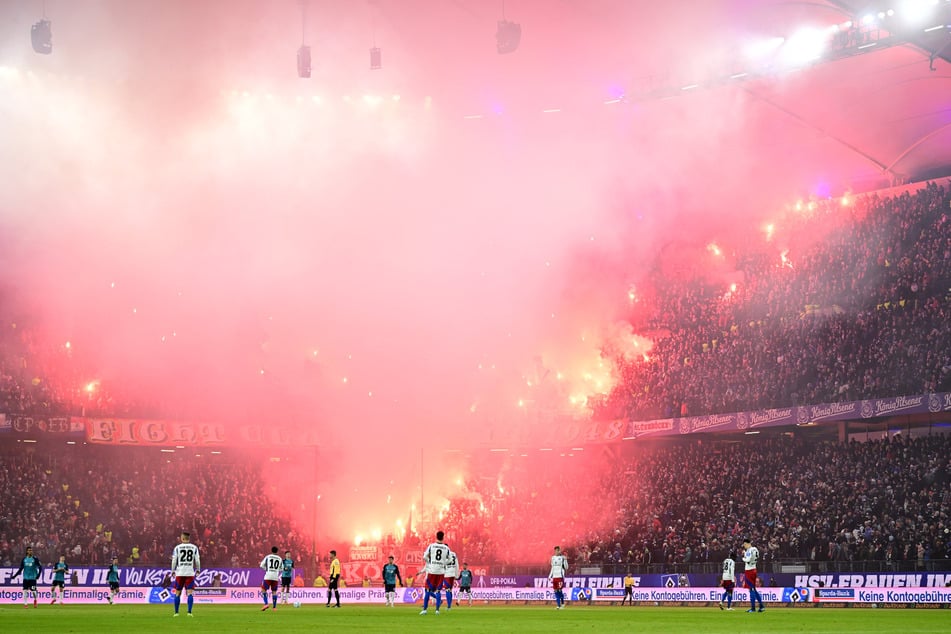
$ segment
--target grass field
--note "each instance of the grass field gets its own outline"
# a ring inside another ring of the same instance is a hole
[[[345,606],[339,610],[310,605],[299,608],[280,606],[277,611],[261,612],[257,605],[196,605],[194,618],[182,615],[173,619],[171,606],[135,605],[63,605],[24,609],[21,604],[7,604],[0,608],[0,630],[13,633],[68,632],[257,632],[268,630],[288,634],[300,632],[311,634],[318,628],[324,631],[359,631],[366,634],[388,632],[439,632],[497,634],[510,632],[550,634],[554,632],[700,632],[704,634],[748,632],[801,632],[818,634],[847,632],[904,633],[948,632],[951,628],[951,615],[947,610],[905,609],[771,608],[764,613],[748,614],[740,608],[730,612],[709,608],[574,606],[558,611],[550,606],[488,606],[460,607],[435,615],[431,605],[429,614],[421,616],[418,607]]]

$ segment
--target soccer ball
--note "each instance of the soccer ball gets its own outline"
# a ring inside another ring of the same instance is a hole
[[[301,602],[299,601],[295,601],[292,605],[296,608],[300,608],[301,606]]]

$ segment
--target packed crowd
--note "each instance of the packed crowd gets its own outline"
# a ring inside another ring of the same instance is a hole
[[[717,561],[746,533],[752,536],[767,559],[920,561],[951,557],[951,496],[948,477],[951,437],[941,436],[845,444],[786,438],[732,444],[713,440],[637,444],[637,453],[579,458],[574,467],[530,461],[474,475],[438,519],[464,558],[482,562],[527,563],[549,549],[553,539],[570,546],[570,557],[580,562],[633,564]],[[656,339],[649,361],[620,361],[622,381],[598,414],[642,419],[744,410],[951,390],[951,228],[948,189],[933,184],[914,194],[818,204],[789,237],[790,256],[778,259],[773,245],[736,255],[736,290],[708,276],[676,280],[657,276],[639,327],[669,334]],[[14,451],[0,452],[0,563],[10,565],[30,543],[46,561],[65,551],[75,560],[99,564],[114,555],[136,562],[164,565],[179,530],[190,529],[210,566],[249,566],[274,542],[292,549],[303,559],[311,557],[309,541],[260,489],[261,465],[171,461],[135,448],[88,448],[79,453],[44,456]],[[143,410],[100,389],[84,393],[79,378],[58,376],[70,367],[55,360],[69,350],[41,350],[27,327],[6,316],[0,339],[0,414],[77,415],[99,410],[114,415]]]
[[[580,564],[668,564],[718,562],[737,547],[742,536],[753,536],[767,563],[777,559],[808,561],[869,560],[922,563],[951,556],[951,433],[928,436],[842,443],[797,436],[745,441],[675,439],[638,444],[625,455],[592,455],[573,464],[558,456],[487,474],[475,473],[435,521],[463,559],[482,563],[531,564],[555,542],[566,545],[572,560]],[[251,462],[210,464],[197,461],[168,461],[136,448],[85,447],[79,452],[43,459],[25,453],[3,452],[0,473],[0,497],[7,501],[0,516],[0,565],[14,565],[28,544],[47,562],[64,553],[73,561],[100,565],[116,555],[126,564],[165,566],[178,532],[188,528],[201,549],[206,566],[253,567],[273,543],[292,550],[300,562],[313,562],[309,535],[261,489],[263,465]],[[403,549],[423,544],[418,535],[407,535]]]
[[[535,479],[519,477],[521,488],[484,490],[486,511],[478,514],[472,506],[449,511],[444,518],[449,534],[465,534],[494,561],[527,563],[522,551],[539,553],[553,541],[570,545],[570,557],[580,564],[669,564],[719,562],[738,547],[743,536],[751,536],[762,552],[765,564],[777,559],[808,561],[867,560],[916,562],[951,557],[951,434],[939,434],[908,440],[899,435],[887,440],[844,443],[783,437],[762,441],[678,441],[640,445],[630,455],[598,469],[586,464],[583,475],[538,469]]]
[[[27,545],[32,545],[42,561],[51,561],[65,553],[72,561],[101,565],[117,555],[123,563],[163,566],[168,563],[179,532],[189,530],[200,548],[205,566],[232,567],[254,567],[274,543],[291,550],[300,561],[313,561],[312,546],[286,512],[276,507],[262,485],[261,467],[252,461],[239,463],[222,461],[168,460],[154,449],[95,447],[78,447],[38,457],[31,452],[6,451],[0,454],[0,497],[4,502],[0,523],[0,565],[18,561]]]
[[[881,199],[875,195],[850,200],[847,207],[837,200],[810,204],[810,214],[796,217],[785,242],[791,251],[769,241],[758,247],[749,244],[736,253],[735,288],[701,270],[690,280],[673,280],[659,273],[649,283],[657,292],[643,291],[651,299],[637,318],[645,331],[671,333],[656,340],[649,362],[620,360],[621,380],[600,414],[638,419],[743,411],[795,405],[951,391],[951,212],[947,188],[932,184],[916,193]]]

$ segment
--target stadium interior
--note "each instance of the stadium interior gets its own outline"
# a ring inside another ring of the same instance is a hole
[[[327,573],[329,551],[401,555],[406,576],[421,569],[413,558],[440,528],[463,560],[507,574],[542,574],[555,543],[588,575],[714,573],[748,535],[760,546],[764,573],[951,571],[951,1],[705,0],[673,19],[670,7],[619,0],[513,0],[504,4],[474,0],[90,3],[51,2],[0,7],[0,196],[0,566],[16,566],[27,545],[46,563],[65,554],[73,565],[166,566],[180,531],[190,530],[208,567],[253,568],[274,543],[295,553],[306,586]],[[350,566],[346,583],[361,584],[364,568]]]

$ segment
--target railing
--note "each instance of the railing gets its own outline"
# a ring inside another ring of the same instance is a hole
[[[820,561],[793,559],[783,559],[760,562],[759,570],[764,573],[818,574],[827,573],[887,573],[944,572],[951,571],[951,559],[906,560],[898,561],[876,560]],[[721,561],[714,562],[640,565],[634,564],[596,564],[571,562],[570,575],[591,575],[620,576],[628,573],[637,574],[719,574],[721,570]],[[546,566],[490,565],[492,575],[547,575],[550,569]]]

